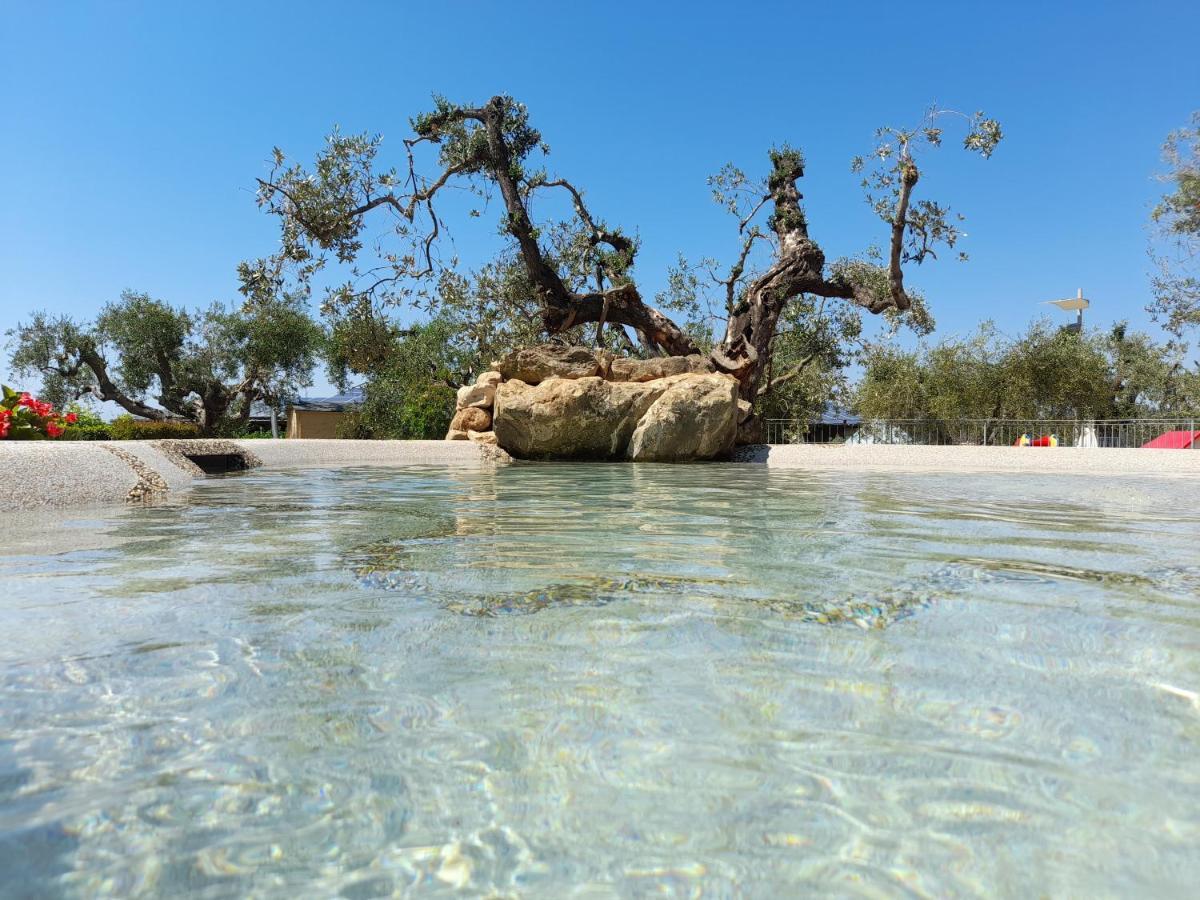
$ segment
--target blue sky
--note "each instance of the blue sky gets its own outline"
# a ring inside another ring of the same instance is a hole
[[[940,261],[910,272],[909,281],[927,291],[942,334],[966,331],[989,316],[1011,333],[1048,308],[1035,302],[1084,290],[1093,299],[1092,322],[1123,318],[1147,326],[1147,213],[1162,186],[1155,182],[1162,139],[1200,106],[1199,7],[1194,2],[1126,3],[554,3],[49,3],[6,0],[0,8],[0,97],[5,119],[0,161],[5,180],[0,224],[0,331],[38,307],[88,318],[127,286],[189,307],[235,297],[237,261],[273,250],[277,226],[254,205],[253,188],[274,146],[308,160],[331,127],[384,134],[384,155],[398,153],[411,115],[426,108],[434,91],[467,102],[506,92],[525,102],[552,148],[550,168],[584,187],[594,212],[642,236],[638,280],[651,295],[676,255],[729,257],[736,247],[736,226],[712,203],[704,179],[728,160],[761,173],[769,145],[786,140],[804,149],[808,162],[805,191],[813,234],[832,259],[884,241],[882,225],[864,204],[847,162],[868,148],[877,125],[913,123],[930,103],[998,117],[1007,137],[990,162],[946,147],[927,161],[920,190],[966,214],[968,264]],[[456,249],[467,262],[482,261],[495,227],[490,223],[455,228]]]

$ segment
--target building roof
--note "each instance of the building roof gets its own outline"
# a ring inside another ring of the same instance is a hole
[[[858,425],[862,423],[861,417],[842,407],[836,405],[828,400],[824,405],[822,412],[815,419],[812,424],[823,424],[832,425],[839,424]]]
[[[328,397],[320,398],[299,398],[290,402],[289,407],[301,410],[314,411],[339,412],[359,406],[363,401],[363,385],[358,385],[343,393]]]
[[[271,409],[269,405],[261,401],[257,400],[251,404],[251,406],[248,418],[253,421],[258,420],[269,421],[271,414]]]

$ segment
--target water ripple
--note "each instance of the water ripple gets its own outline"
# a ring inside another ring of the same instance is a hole
[[[0,646],[0,862],[8,884],[31,896],[196,896],[773,896],[801,893],[874,896],[1187,895],[1200,875],[1200,541],[1196,485],[1143,480],[779,472],[753,466],[520,465],[485,472],[414,468],[254,473],[210,481],[185,502],[93,516],[46,556],[20,542],[7,559]]]

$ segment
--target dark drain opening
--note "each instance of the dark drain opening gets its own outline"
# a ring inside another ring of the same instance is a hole
[[[231,453],[199,454],[186,452],[185,456],[206,474],[224,474],[230,472],[246,470],[248,468],[245,457],[241,454]]]

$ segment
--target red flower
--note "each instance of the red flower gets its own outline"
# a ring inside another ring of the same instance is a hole
[[[0,438],[41,437],[58,438],[65,433],[66,425],[75,423],[79,417],[74,413],[63,415],[55,411],[53,404],[38,399],[28,392],[20,392],[12,408],[0,407]],[[12,403],[11,397],[15,393],[4,387],[5,403]],[[14,423],[19,430],[13,434]]]

